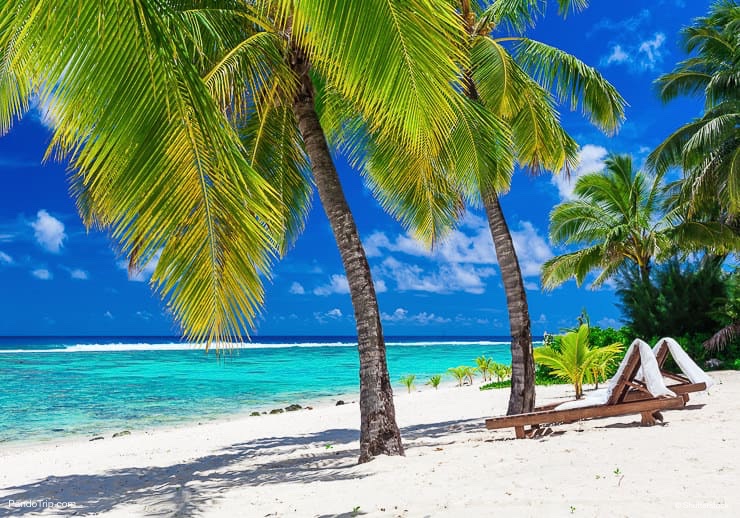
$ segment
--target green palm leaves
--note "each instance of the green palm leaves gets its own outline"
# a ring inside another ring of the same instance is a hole
[[[581,246],[579,250],[552,258],[543,265],[542,279],[544,287],[551,289],[574,277],[579,286],[589,273],[598,269],[602,270],[592,284],[598,286],[611,277],[624,265],[629,263],[637,266],[644,281],[648,279],[653,262],[667,259],[679,249],[689,251],[724,247],[733,241],[730,230],[722,224],[683,219],[676,210],[665,210],[668,197],[658,177],[651,177],[640,171],[634,171],[631,157],[627,155],[611,155],[606,159],[604,172],[586,174],[577,180],[574,191],[577,199],[557,205],[550,214],[550,239],[557,244]]]
[[[33,96],[50,109],[56,123],[50,151],[69,160],[72,171],[72,190],[77,194],[79,209],[86,223],[110,230],[135,268],[159,256],[159,262],[151,281],[170,302],[169,307],[195,340],[213,340],[239,335],[241,329],[250,325],[262,300],[262,276],[268,273],[274,246],[269,228],[279,227],[276,191],[249,164],[237,134],[227,122],[201,78],[189,45],[200,21],[181,18],[176,11],[159,2],[73,1],[61,3],[41,0],[16,0],[0,6],[0,127],[4,132],[27,110]]]
[[[567,333],[561,337],[559,349],[549,346],[534,349],[535,362],[549,367],[554,375],[573,384],[577,399],[582,398],[584,382],[599,382],[599,376],[603,374],[616,359],[623,347],[619,342],[604,347],[591,349],[589,345],[589,329],[586,324],[582,324],[577,331]]]
[[[684,94],[699,94],[705,97],[705,112],[703,116],[682,126],[672,134],[649,156],[648,163],[660,173],[672,166],[681,166],[685,175],[683,199],[688,202],[692,212],[718,203],[723,210],[735,215],[740,212],[740,101],[738,85],[740,81],[740,47],[737,36],[740,25],[740,8],[735,1],[723,0],[713,5],[708,16],[698,19],[683,31],[685,50],[694,55],[676,66],[672,72],[661,77],[657,81],[662,99],[666,102]]]

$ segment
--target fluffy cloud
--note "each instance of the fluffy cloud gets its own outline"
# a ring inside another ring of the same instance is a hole
[[[8,265],[13,264],[14,261],[11,256],[1,251],[0,252],[0,265]]]
[[[622,49],[621,45],[617,44],[612,48],[612,52],[606,59],[606,65],[616,64],[620,64],[626,62],[630,60],[630,56]]]
[[[407,310],[403,308],[398,308],[391,314],[381,313],[381,320],[388,322],[397,322],[414,323],[419,325],[438,324],[448,323],[452,321],[452,319],[431,313],[423,312],[413,315],[409,315]]]
[[[578,177],[588,173],[597,172],[602,170],[604,166],[604,160],[608,153],[604,147],[587,144],[580,149],[578,153],[578,166],[568,176],[565,171],[561,171],[560,174],[551,176],[551,183],[557,187],[561,201],[566,201],[574,199],[573,190]]]
[[[85,270],[79,269],[74,269],[69,272],[72,279],[79,280],[86,280],[89,278],[88,274]]]
[[[115,319],[114,318],[113,314],[109,311],[106,311],[103,315],[104,317],[113,320],[111,319]]]
[[[289,292],[290,293],[296,295],[301,295],[305,294],[305,290],[303,286],[299,283],[297,282],[293,282],[290,287]]]
[[[662,61],[662,53],[661,48],[665,40],[665,35],[662,33],[656,33],[652,39],[641,42],[640,46],[638,47],[638,51],[641,55],[641,64],[644,68],[652,70],[656,65]]]
[[[323,324],[331,320],[337,320],[342,319],[343,315],[342,311],[338,308],[334,308],[326,312],[315,312],[314,315],[315,319],[320,323]]]
[[[36,241],[47,250],[53,253],[58,253],[63,244],[63,242],[66,237],[64,224],[60,221],[52,216],[44,209],[38,211],[36,220],[31,223]]]
[[[519,230],[511,232],[512,237],[522,273],[523,277],[535,276],[539,276],[543,263],[553,257],[553,253],[548,244],[530,222],[521,222]]]
[[[333,294],[348,294],[349,290],[348,281],[344,275],[335,274],[331,276],[329,283],[318,287],[313,290],[313,294],[320,296],[327,296]]]
[[[50,280],[54,277],[53,276],[49,270],[45,269],[36,269],[32,271],[31,270],[31,274],[38,279],[43,280]]]
[[[394,280],[399,291],[418,291],[434,293],[448,293],[460,291],[476,294],[482,294],[485,290],[483,279],[495,275],[495,269],[488,267],[476,267],[472,265],[450,264],[444,264],[439,267],[438,272],[426,273],[420,266],[399,261],[393,257],[387,257],[376,271],[382,276]]]

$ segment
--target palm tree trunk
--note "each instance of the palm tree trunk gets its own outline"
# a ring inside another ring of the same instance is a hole
[[[314,98],[314,88],[308,73],[308,62],[297,52],[291,63],[301,82],[301,88],[294,101],[293,108],[310,162],[318,193],[334,234],[338,246],[348,282],[356,322],[360,367],[360,402],[361,422],[359,463],[367,462],[377,455],[404,455],[399,428],[396,423],[392,389],[386,361],[385,346],[376,294],[369,266],[354,219],[347,202],[322,129],[315,109]]]
[[[492,191],[486,191],[482,195],[487,217],[505,290],[510,324],[512,365],[511,390],[507,414],[509,415],[529,412],[533,411],[535,404],[535,381],[530,319],[526,294],[520,268],[514,247],[512,238],[496,193]]]

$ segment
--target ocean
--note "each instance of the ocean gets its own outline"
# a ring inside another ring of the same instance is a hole
[[[341,395],[359,392],[359,361],[354,337],[255,337],[252,342],[220,355],[172,337],[0,337],[0,443],[50,440],[73,436],[89,436],[123,430],[137,430],[159,426],[216,419],[254,411],[264,411],[294,403],[303,405]],[[511,363],[509,337],[386,337],[388,365],[395,391],[406,390],[400,383],[401,376],[415,374],[417,386],[425,383],[430,375],[446,373],[447,369],[461,365],[475,365],[475,358],[482,355],[492,357],[499,363]],[[447,373],[442,379],[453,380]]]

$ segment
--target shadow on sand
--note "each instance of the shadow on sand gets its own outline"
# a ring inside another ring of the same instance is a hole
[[[295,436],[262,438],[255,441],[235,444],[209,455],[178,464],[114,470],[92,475],[80,474],[47,477],[32,483],[2,489],[3,496],[0,506],[0,516],[23,516],[42,512],[39,507],[10,507],[7,502],[75,502],[74,507],[52,509],[55,516],[87,515],[106,512],[122,505],[135,503],[146,506],[146,516],[192,516],[207,510],[225,491],[236,488],[281,483],[303,483],[361,478],[365,476],[353,469],[360,450],[349,445],[359,439],[359,431],[355,429],[331,429],[314,434]],[[444,438],[451,433],[466,433],[482,430],[482,419],[471,419],[409,426],[401,431],[407,448],[414,448],[414,440],[422,440],[423,446],[435,446],[453,442]],[[323,447],[332,446],[310,454],[301,452],[309,447]]]

